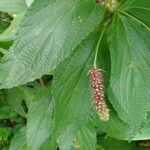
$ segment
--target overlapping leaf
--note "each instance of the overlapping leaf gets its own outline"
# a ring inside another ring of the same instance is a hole
[[[11,142],[10,149],[11,150],[27,150],[26,143],[26,127],[21,128],[17,133],[16,133]]]
[[[26,8],[26,4],[25,0],[10,0],[12,1],[8,0],[0,0],[0,11],[13,13],[17,13],[25,10]]]
[[[86,150],[84,149],[89,150],[95,150],[96,148],[96,144],[97,140],[96,137],[96,133],[93,126],[92,125],[88,125],[83,127],[77,132],[75,143],[74,141],[74,148],[78,149],[79,150]]]
[[[149,99],[150,95],[149,88],[150,90],[150,65],[149,61],[150,55],[150,45],[149,43],[150,35],[147,28],[132,18],[125,17],[125,16],[120,15],[115,17],[113,23],[112,30],[112,34],[111,56],[112,60],[111,81],[109,93],[109,99],[118,113],[120,118],[126,123],[128,124],[132,132],[136,130],[141,127],[142,122],[146,120],[146,114],[150,107]]]
[[[118,150],[149,150],[149,149],[148,147],[144,147],[143,145],[143,147],[139,145],[135,142],[132,142],[130,143],[126,141],[117,140],[112,138],[107,137],[106,139],[105,136],[99,136],[98,139],[98,143],[104,148],[101,150],[115,150],[113,149]]]
[[[91,98],[91,91],[89,82],[88,71],[92,66],[93,62],[93,54],[97,40],[98,36],[98,35],[93,34],[95,35],[92,35],[77,47],[71,57],[70,57],[61,63],[57,68],[54,74],[53,95],[54,95],[55,105],[55,111],[54,116],[55,122],[54,133],[57,137],[61,134],[63,135],[65,131],[71,128],[73,132],[73,130],[81,125],[82,125],[87,122],[92,114],[93,114],[90,100]]]
[[[93,30],[97,27],[102,18],[103,14],[100,8],[96,6],[95,2],[91,0],[83,0],[85,1],[77,0],[57,0],[55,1],[44,0],[40,1],[36,1],[29,10],[26,15],[22,23],[13,46],[8,54],[4,58],[0,65],[0,70],[3,70],[0,74],[0,82],[1,84],[0,88],[8,88],[12,87],[34,80],[38,78],[49,71],[52,71],[58,64],[60,62],[72,52],[75,47]]]
[[[22,19],[24,17],[24,13],[26,12],[21,12],[23,13],[18,13],[13,20],[10,26],[1,34],[0,35],[0,42],[4,42],[13,41],[16,33],[18,29]]]
[[[23,93],[20,88],[14,88],[16,89],[12,89],[8,91],[7,91],[6,95],[7,93],[6,99],[7,97],[7,101],[10,106],[14,111],[23,116],[26,117],[26,114],[24,109],[22,105],[23,100],[25,100],[24,97]]]
[[[133,15],[133,17],[135,17],[138,21],[138,19],[148,26],[150,26],[150,4],[149,0],[126,0],[122,6],[120,7],[120,11],[122,11],[122,13],[126,13],[126,12],[130,14],[128,15]]]
[[[42,98],[38,101],[33,102],[30,107],[29,110],[27,118],[28,121],[27,126],[27,130],[26,134],[27,140],[27,144],[28,150],[38,150],[40,147],[45,141],[47,139],[50,137],[51,133],[52,119],[51,121],[52,113],[52,109],[53,111],[52,105],[49,99],[49,97],[44,97],[43,95],[43,98]]]

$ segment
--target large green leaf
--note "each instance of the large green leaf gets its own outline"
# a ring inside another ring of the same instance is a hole
[[[21,115],[25,117],[26,117],[26,114],[22,104],[24,99],[23,90],[22,92],[21,88],[13,88],[15,89],[11,89],[7,91],[6,92],[6,99],[11,108],[16,112]]]
[[[132,142],[130,143],[126,141],[117,140],[112,138],[107,137],[106,139],[105,136],[101,136],[99,137],[98,138],[98,142],[104,149],[102,150],[150,150],[150,149],[149,147],[139,146],[136,142]]]
[[[150,107],[149,99],[150,95],[149,88],[150,90],[150,60],[149,62],[150,54],[150,45],[149,43],[150,35],[147,29],[133,18],[129,18],[119,15],[114,18],[112,28],[112,33],[111,58],[112,65],[111,76],[111,80],[109,92],[109,99],[117,111],[119,116],[124,122],[128,124],[130,129],[132,133],[137,130],[141,126],[142,122],[146,120],[146,114]]]
[[[149,125],[150,123],[150,119],[147,120],[145,124],[142,125],[140,129],[139,128],[136,134],[131,134],[129,126],[122,121],[122,120],[118,118],[117,114],[113,109],[113,108],[109,106],[110,112],[110,120],[107,122],[102,122],[97,116],[94,120],[94,123],[95,125],[98,129],[99,130],[104,132],[107,133],[107,136],[110,137],[120,140],[124,140],[128,141],[132,140],[136,141],[134,140],[146,140],[150,139],[150,129]]]
[[[21,12],[23,13],[18,13],[14,18],[10,26],[1,34],[0,35],[0,42],[6,42],[14,40],[14,37],[20,24],[23,17],[24,17],[24,13],[26,12]]]
[[[144,23],[145,24],[149,26],[150,26],[150,4],[149,0],[126,0],[126,1],[119,9],[122,13],[134,18],[138,20],[138,19]],[[127,12],[129,13],[126,13]],[[134,16],[131,16],[132,15]]]
[[[78,132],[77,132],[75,141],[74,145],[74,149],[75,148],[79,150],[96,150],[96,144],[97,140],[96,133],[93,126],[89,125],[87,126],[82,127]]]
[[[47,139],[46,139],[42,145],[40,146],[39,150],[56,150],[57,148],[57,146],[56,141],[54,145],[53,144],[51,138],[51,137]]]
[[[6,28],[10,25],[9,24],[3,21],[1,17],[1,12],[0,14],[0,34],[6,29],[8,29]]]
[[[134,140],[142,140],[140,139],[145,140],[149,140],[150,138],[150,117],[148,117],[148,119],[144,125],[143,123],[143,126],[140,130],[139,128],[139,132],[134,136]]]
[[[16,114],[9,106],[5,105],[4,106],[0,106],[0,119],[7,119],[12,118],[16,116]]]
[[[97,116],[94,121],[95,122],[95,126],[97,126],[98,130],[102,131],[108,134],[107,135],[107,136],[112,137],[116,139],[125,140],[129,140],[131,135],[130,134],[128,126],[122,121],[119,119],[115,111],[111,108],[110,109],[110,120],[107,122],[103,122],[100,120],[99,119]]]
[[[26,8],[26,4],[25,0],[0,0],[0,11],[7,12],[16,13],[22,11],[24,11]]]
[[[49,71],[51,71],[66,57],[70,54],[76,46],[80,44],[82,40],[94,30],[102,19],[103,13],[101,9],[96,5],[95,1],[91,0],[57,0],[53,1],[45,0],[40,1],[36,1],[29,9],[23,21],[16,37],[16,39],[10,51],[4,58],[0,65],[0,68],[2,71],[0,75],[0,82],[1,84],[0,88],[8,88],[12,87],[34,80],[38,78]]]
[[[0,127],[0,146],[3,141],[7,141],[10,135],[10,132],[8,128]]]
[[[28,84],[33,87],[31,88],[27,86],[29,85],[25,85],[14,88],[13,89],[5,90],[6,98],[6,99],[8,103],[14,111],[15,111],[19,114],[25,117],[26,117],[25,108],[24,106],[23,108],[23,103],[24,101],[27,107],[28,108],[29,108],[32,102],[35,101],[39,100],[43,98],[43,94],[45,97],[50,95],[49,88],[44,88],[40,86],[40,85],[35,82],[33,83]]]
[[[56,136],[58,137],[59,135],[64,133],[71,128],[73,129],[82,125],[89,120],[93,113],[91,105],[91,91],[89,82],[88,71],[92,66],[93,62],[93,54],[97,40],[98,36],[94,34],[95,35],[90,35],[90,37],[83,42],[76,48],[74,53],[67,59],[60,64],[57,68],[54,74],[53,95],[54,95],[55,105],[55,111],[54,115],[55,123],[54,131]]]
[[[4,54],[8,51],[6,49],[0,48],[0,53]]]
[[[57,140],[57,143],[60,150],[72,150],[73,148],[74,143],[75,145],[74,139],[75,133],[73,131],[73,127],[71,126],[67,126],[67,128],[63,131],[63,135],[62,133]]]
[[[96,150],[96,141],[97,143],[96,133],[95,129],[92,124],[88,124],[83,126],[75,133],[72,132],[72,128],[71,127],[66,130],[65,130],[64,134],[62,134],[58,140],[56,141],[58,141],[58,145],[60,150],[72,150],[76,149],[81,150]]]
[[[24,127],[20,129],[15,135],[12,140],[10,145],[10,149],[8,150],[27,150],[26,143],[26,127]]]
[[[30,105],[29,110],[27,117],[27,142],[28,150],[38,150],[45,140],[50,137],[51,133],[52,119],[51,120],[52,114],[52,105],[49,99],[51,97],[44,96],[43,94],[43,98],[40,98],[40,100],[34,102]]]

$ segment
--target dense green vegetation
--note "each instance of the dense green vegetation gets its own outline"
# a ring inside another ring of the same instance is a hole
[[[150,150],[150,47],[150,5],[149,0],[66,0],[0,0],[0,150],[106,150]],[[102,76],[95,78],[88,72],[94,67]],[[101,113],[105,113],[108,106],[109,112],[106,119],[102,119]],[[96,106],[92,103],[98,99],[100,105]],[[90,83],[91,79],[94,86],[101,86],[94,89]],[[94,97],[92,100],[92,95],[101,97]],[[98,81],[95,84],[94,80]]]

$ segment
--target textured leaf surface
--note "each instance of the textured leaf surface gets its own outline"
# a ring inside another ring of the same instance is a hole
[[[83,127],[78,131],[76,136],[76,140],[74,144],[74,148],[78,149],[79,150],[86,150],[84,149],[89,150],[96,150],[96,141],[97,143],[96,132],[94,131],[94,127],[89,125],[84,127]]]
[[[10,149],[11,150],[27,150],[26,143],[26,127],[21,128],[17,133],[16,133],[11,142]]]
[[[138,146],[136,142],[132,142],[130,143],[126,141],[117,140],[112,138],[107,137],[106,139],[104,136],[100,136],[98,139],[98,143],[105,149],[102,150],[149,150],[149,148],[147,147],[143,148],[145,147],[142,147]]]
[[[10,132],[8,128],[2,127],[0,127],[0,138],[1,144],[3,141],[7,141],[9,136],[10,136]]]
[[[0,34],[6,29],[8,29],[6,28],[10,25],[6,23],[1,19],[3,18],[0,18],[0,19]]]
[[[24,17],[24,13],[26,12],[21,12],[23,13],[18,13],[13,20],[10,26],[1,34],[0,35],[0,42],[5,42],[14,40],[15,35],[17,31],[17,29],[18,29],[22,19]]]
[[[7,12],[16,13],[22,11],[24,11],[26,8],[26,4],[25,0],[0,0],[0,11]]]
[[[10,106],[14,111],[23,116],[26,117],[26,114],[24,109],[22,103],[24,99],[23,90],[22,92],[21,88],[14,88],[16,89],[12,89],[8,90],[6,94],[7,94],[7,101]]]
[[[149,62],[150,54],[150,45],[149,43],[150,35],[146,28],[144,27],[136,21],[119,15],[118,17],[115,17],[112,28],[113,32],[112,42],[111,49],[112,66],[111,75],[111,82],[109,94],[109,99],[118,113],[120,118],[126,123],[127,123],[132,131],[134,131],[140,127],[142,122],[146,119],[146,114],[149,109],[150,105],[149,101],[150,93],[149,91],[150,87],[150,60]]]
[[[49,71],[52,71],[58,64],[61,61],[70,54],[77,45],[90,33],[97,27],[103,16],[102,10],[99,8],[93,0],[57,0],[55,1],[44,0],[40,1],[36,1],[31,7],[27,13],[22,23],[19,31],[16,37],[16,39],[10,51],[4,58],[0,66],[1,72],[0,77],[1,88],[8,88],[12,87],[34,80],[38,78]]]
[[[95,126],[97,126],[97,128],[101,131],[106,132],[109,137],[112,137],[118,139],[125,140],[129,140],[130,138],[130,134],[128,126],[122,121],[119,119],[115,111],[111,108],[110,109],[110,120],[108,122],[104,122],[100,121],[98,117],[96,118],[95,119]]]
[[[0,53],[4,54],[8,51],[2,48],[0,48]]]
[[[140,129],[139,128],[137,132],[135,132],[137,133],[132,135],[130,129],[128,125],[124,123],[121,119],[119,119],[116,112],[109,106],[110,110],[110,118],[109,122],[104,122],[100,121],[98,117],[96,118],[95,119],[95,125],[99,130],[104,132],[107,133],[107,136],[117,139],[122,140],[127,140],[127,141],[131,140],[135,141],[136,140],[146,140],[150,139],[150,126],[149,128],[150,119],[147,120],[145,124],[142,125]]]
[[[150,125],[149,127],[150,123],[150,119],[149,112],[148,113],[148,119],[144,125],[143,123],[143,126],[140,130],[139,128],[139,132],[135,135],[134,140],[141,140],[141,139],[145,140],[149,140],[150,138],[150,133],[149,135],[150,131]]]
[[[73,149],[73,145],[76,143],[74,143],[75,133],[73,129],[73,126],[67,126],[67,128],[63,131],[63,135],[62,133],[57,140],[58,146],[60,150],[72,150]]]
[[[122,10],[129,13],[130,14],[132,14],[135,18],[140,20],[141,21],[145,24],[149,26],[150,28],[150,4],[149,0],[127,0],[120,8],[120,10]]]
[[[29,108],[32,102],[35,101],[40,100],[41,97],[42,99],[44,94],[45,96],[49,95],[49,90],[50,89],[46,88],[39,87],[39,84],[34,84],[37,82],[28,84],[33,87],[31,88],[27,86],[29,85],[25,85],[14,88],[12,89],[6,90],[5,89],[6,99],[8,103],[14,111],[15,111],[19,114],[25,117],[26,117],[26,113],[23,106],[23,103],[24,101],[27,107],[28,108]]]
[[[49,97],[44,97],[43,95],[43,98],[42,98],[38,101],[33,102],[30,106],[27,118],[28,121],[27,126],[27,142],[28,150],[38,150],[39,148],[43,143],[50,135],[51,128],[52,122],[51,123],[52,109],[52,104],[50,102]]]
[[[58,136],[70,128],[75,128],[81,125],[82,125],[89,120],[90,116],[93,114],[91,104],[91,92],[88,74],[88,70],[92,67],[93,61],[93,54],[97,40],[95,39],[99,38],[93,34],[92,36],[84,41],[81,45],[77,47],[71,57],[70,57],[61,63],[57,68],[54,74],[53,95],[54,95],[55,105],[55,111],[54,116],[55,122],[55,126],[54,130],[56,135]]]
[[[76,131],[76,133],[73,132],[71,126],[66,129],[64,133],[60,136],[58,140],[57,139],[58,143],[59,149],[64,150],[72,150],[76,149],[81,150],[95,150],[96,148],[96,143],[97,141],[96,136],[96,132],[93,126],[91,125],[93,124],[86,124],[88,125],[84,125]]]
[[[7,106],[0,106],[0,119],[7,119],[12,118],[16,116],[16,114],[10,107],[6,105]]]

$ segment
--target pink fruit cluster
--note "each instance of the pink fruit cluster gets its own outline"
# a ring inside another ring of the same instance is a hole
[[[109,109],[108,111],[107,106],[104,100],[104,91],[103,91],[104,89],[102,77],[102,75],[99,69],[93,68],[89,71],[89,72],[91,83],[92,88],[93,92],[92,101],[93,99],[93,104],[95,108],[98,115],[99,115],[100,119],[104,121],[108,121],[109,119]]]

